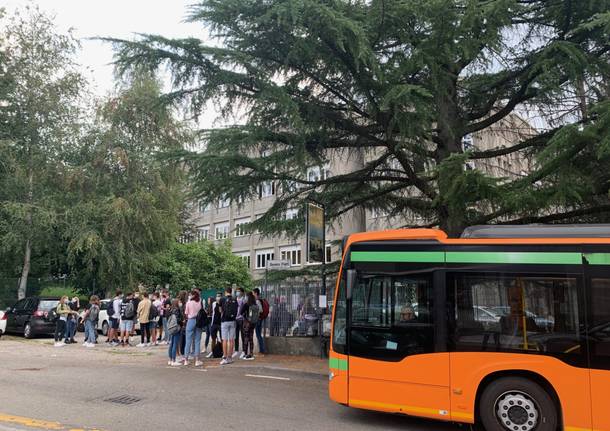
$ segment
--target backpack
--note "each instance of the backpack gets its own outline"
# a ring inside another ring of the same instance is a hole
[[[202,306],[196,317],[196,327],[200,329],[202,329],[206,328],[209,322],[208,316],[206,311],[202,303]]]
[[[96,305],[92,305],[88,317],[90,321],[94,322],[98,320],[99,314],[99,307]]]
[[[262,305],[262,310],[260,313],[259,319],[262,320],[266,319],[269,315],[270,308],[269,304],[267,300],[263,298],[264,299],[260,299],[260,301]]]
[[[232,297],[227,296],[223,303],[222,312],[222,316],[228,321],[232,321],[236,319],[238,310],[238,304],[236,300]]]
[[[256,305],[250,305],[248,310],[248,314],[246,317],[250,324],[255,325],[257,324],[259,320],[260,312],[258,305],[254,304]]]
[[[149,314],[149,320],[152,321],[158,318],[159,316],[159,312],[158,308],[153,304],[155,303],[151,303]]]
[[[180,331],[180,327],[178,323],[178,320],[175,314],[171,314],[168,320],[167,325],[167,330],[168,334],[173,335],[174,335]]]
[[[223,349],[222,344],[219,340],[213,347],[212,350],[213,358],[222,358],[223,356]]]
[[[126,306],[125,309],[124,314],[124,318],[129,320],[134,318],[136,314],[134,305],[133,301],[129,301]]]
[[[107,308],[107,313],[108,317],[113,317],[115,313],[114,306],[114,300],[113,300],[109,302]]]
[[[59,315],[58,311],[59,303],[58,306],[50,310],[47,315],[47,319],[52,322],[56,322],[59,318],[60,315]]]

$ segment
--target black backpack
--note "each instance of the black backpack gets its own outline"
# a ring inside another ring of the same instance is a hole
[[[202,307],[198,313],[196,319],[196,327],[200,329],[202,329],[206,328],[209,323],[209,320],[205,307],[202,306]]]
[[[153,304],[155,303],[151,303],[149,314],[149,319],[150,321],[155,320],[158,316],[159,318],[159,312],[158,308]]]
[[[236,300],[230,296],[226,296],[224,303],[223,301],[222,314],[226,321],[233,321],[236,319],[238,310],[238,304]]]
[[[47,319],[52,322],[56,322],[59,318],[59,313],[57,312],[57,308],[59,307],[59,303],[58,306],[57,306],[48,311],[47,315]]]
[[[107,313],[108,317],[113,317],[115,313],[114,306],[114,300],[113,300],[109,302],[107,308]]]

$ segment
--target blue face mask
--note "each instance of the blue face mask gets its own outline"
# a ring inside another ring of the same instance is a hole
[[[236,294],[237,297],[242,297],[243,295],[241,291],[237,291]]]

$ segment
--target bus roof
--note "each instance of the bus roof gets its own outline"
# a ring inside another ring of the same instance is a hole
[[[355,242],[376,241],[430,241],[445,244],[463,245],[474,244],[598,244],[610,244],[610,225],[540,225],[504,226],[475,226],[471,228],[467,228],[461,238],[448,238],[445,232],[439,229],[400,229],[357,233],[350,235],[345,242],[346,247]]]

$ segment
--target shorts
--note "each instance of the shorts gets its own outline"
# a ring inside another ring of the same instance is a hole
[[[149,329],[157,329],[159,327],[158,322],[153,320],[149,322]]]
[[[120,327],[122,332],[123,331],[130,333],[132,332],[134,327],[134,324],[133,320],[121,320]]]
[[[109,319],[109,327],[112,329],[119,329],[119,319],[118,319],[111,317]]]
[[[221,338],[224,340],[233,340],[235,339],[236,329],[236,322],[234,321],[228,321],[226,322],[221,322]]]
[[[214,339],[218,338],[218,334],[220,331],[220,325],[215,324],[211,324],[209,328],[210,332],[210,336]]]

